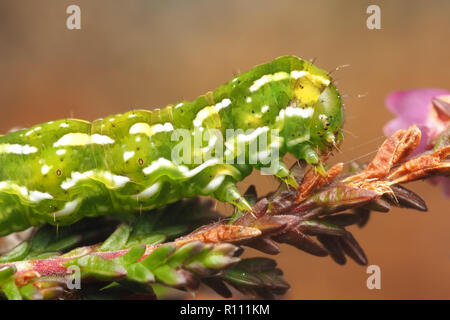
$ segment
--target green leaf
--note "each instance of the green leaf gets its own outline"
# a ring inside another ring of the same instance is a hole
[[[161,243],[163,243],[166,239],[167,238],[165,234],[157,233],[150,233],[152,234],[148,234],[142,235],[142,234],[131,236],[128,242],[125,247],[128,248],[141,244],[149,245],[153,245]]]
[[[71,235],[63,238],[59,240],[52,242],[48,247],[47,245],[46,251],[63,251],[74,246],[80,241],[82,237],[81,235],[78,235],[74,234],[76,235]]]
[[[28,258],[29,259],[47,259],[51,257],[58,256],[60,255],[60,252],[44,252],[46,253],[41,253],[33,255],[29,255]]]
[[[142,283],[147,283],[156,281],[155,280],[155,278],[152,272],[149,270],[143,265],[139,263],[135,263],[137,264],[133,264],[126,267],[127,273],[127,278],[130,280]]]
[[[120,265],[110,260],[107,260],[95,255],[89,255],[80,258],[73,262],[66,265],[67,266],[74,264],[79,266],[83,276],[86,277],[92,276],[100,280],[110,280],[122,277],[126,275],[126,270]]]
[[[14,277],[10,277],[10,278],[6,280],[1,284],[1,288],[6,296],[8,300],[22,300],[22,297],[15,283],[15,281]]]
[[[162,243],[167,239],[167,236],[165,234],[159,233],[152,233],[140,238],[141,243],[148,245],[153,245],[157,244]]]
[[[169,239],[180,236],[184,234],[189,231],[189,228],[187,226],[183,225],[175,225],[173,226],[169,226],[162,228],[158,228],[158,232],[165,234]]]
[[[237,258],[227,256],[220,252],[220,253],[213,251],[212,251],[201,260],[202,264],[207,268],[216,269],[220,269],[224,268],[233,263],[238,260],[237,259]]]
[[[12,266],[7,266],[0,268],[0,284],[5,280],[13,275],[16,271],[16,269]]]
[[[174,269],[172,268],[168,265],[161,265],[161,266],[155,269],[154,272],[155,277],[160,281],[168,285],[175,286],[180,286],[184,284],[185,282],[185,278],[181,275]]]
[[[152,300],[156,299],[155,293],[154,292],[152,286],[146,283],[142,283],[128,280],[129,279],[124,279],[117,282],[119,282],[121,287],[120,289],[126,289],[123,291],[127,291],[131,292],[128,294],[136,294],[140,296],[141,299],[144,295],[146,299],[152,299]]]
[[[30,250],[30,242],[26,241],[25,241],[21,243],[4,255],[0,257],[0,263],[3,263],[17,261],[25,259]]]
[[[104,286],[100,289],[98,290],[100,291],[104,291],[112,289],[119,287],[120,287],[120,284],[119,283],[115,281],[116,282],[112,282]]]
[[[335,224],[325,219],[321,220],[313,219],[309,219],[311,220],[306,220],[301,222],[301,226],[305,228],[309,231],[314,231],[331,235],[341,235],[346,232],[342,228]]]
[[[62,255],[62,257],[67,258],[72,258],[76,257],[83,256],[90,253],[93,250],[89,247],[78,247],[80,248],[76,248]]]
[[[260,257],[256,257],[254,258],[250,258],[242,260],[241,260],[236,268],[242,269],[251,273],[256,272],[266,271],[273,270],[276,268],[276,262],[273,260],[268,258]]]
[[[254,258],[241,260],[237,265],[224,271],[221,277],[221,279],[231,284],[242,292],[252,292],[264,296],[269,297],[275,294],[282,294],[289,289],[289,285],[281,278],[282,272],[276,268],[276,262],[271,259],[260,257]]]
[[[42,295],[40,293],[37,288],[32,284],[34,283],[28,283],[19,290],[23,298],[27,300],[39,300],[43,299]]]
[[[141,261],[142,264],[151,271],[152,271],[157,267],[161,265],[165,260],[176,248],[175,244],[169,243],[171,244],[166,244],[161,246],[154,250],[151,254]]]
[[[121,224],[116,230],[116,231],[107,238],[98,250],[99,251],[111,251],[118,250],[124,248],[126,243],[127,243],[129,237],[132,229],[128,224]]]
[[[33,237],[31,241],[31,252],[38,252],[36,253],[44,252],[47,247],[53,238],[55,234],[55,231],[53,227],[49,225],[47,225],[40,228]]]
[[[191,257],[197,254],[202,250],[204,246],[202,242],[198,241],[194,241],[188,243],[184,245],[173,253],[167,261],[167,264],[173,268],[176,268],[183,264],[183,263]]]
[[[238,219],[244,215],[246,211],[242,210],[239,210],[236,206],[235,210],[232,215],[229,221],[228,220],[228,224],[234,224]]]
[[[255,203],[256,203],[258,198],[257,195],[256,189],[254,185],[252,185],[245,191],[244,196],[244,197],[248,202],[252,207]]]
[[[139,216],[133,224],[134,228],[133,234],[136,235],[143,234],[147,234],[152,232],[154,228],[154,226],[158,217],[158,213],[154,212],[154,214],[152,211],[152,214]]]
[[[225,280],[235,284],[239,286],[243,286],[258,287],[262,285],[262,281],[256,276],[252,274],[242,270],[238,269],[230,269],[224,271],[224,276]]]
[[[450,128],[449,128],[445,130],[437,137],[436,142],[433,148],[434,151],[444,147],[450,144]]]
[[[132,248],[125,254],[121,256],[114,259],[113,260],[124,266],[126,266],[137,262],[143,255],[145,253],[146,247],[145,245],[139,245]]]

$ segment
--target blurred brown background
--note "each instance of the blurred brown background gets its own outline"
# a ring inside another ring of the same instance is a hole
[[[0,132],[4,133],[16,125],[25,127],[41,122],[67,117],[74,117],[90,120],[138,107],[153,108],[175,102],[181,98],[192,99],[230,79],[234,73],[243,71],[281,55],[292,54],[308,59],[316,58],[316,64],[328,71],[346,63],[351,66],[335,73],[338,88],[348,96],[345,100],[347,115],[346,130],[350,131],[342,147],[343,152],[332,161],[347,161],[356,158],[367,161],[382,141],[382,127],[392,116],[384,107],[384,99],[389,92],[400,89],[428,87],[450,88],[450,36],[449,1],[256,1],[150,1],[138,0],[123,1],[1,0],[0,5]],[[439,190],[420,182],[410,186],[427,200],[430,212],[422,213],[405,210],[394,210],[388,214],[373,214],[370,223],[363,229],[353,228],[354,234],[365,250],[370,263],[381,266],[381,290],[368,290],[366,286],[366,269],[350,261],[344,266],[338,266],[329,258],[317,258],[286,246],[276,258],[292,288],[284,298],[290,299],[345,298],[382,299],[411,299],[450,298],[450,200],[444,199]],[[254,174],[239,186],[243,189],[254,182],[262,195],[277,186],[273,178]],[[81,8],[82,30],[66,29],[66,6],[77,3]],[[381,8],[382,30],[367,30],[366,25],[366,7],[377,3]],[[204,293],[198,297],[218,297]],[[248,255],[260,254],[249,250]]]

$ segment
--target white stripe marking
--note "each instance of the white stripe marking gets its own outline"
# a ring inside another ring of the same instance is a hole
[[[227,98],[225,98],[220,102],[212,106],[209,106],[205,107],[198,112],[193,122],[194,126],[199,127],[201,127],[204,120],[208,118],[211,115],[218,114],[220,110],[221,110],[230,106],[231,104],[231,100]]]
[[[1,153],[12,154],[18,154],[27,155],[32,153],[36,153],[38,150],[36,147],[28,145],[10,144],[0,144],[0,155]]]
[[[57,155],[64,155],[66,152],[66,150],[64,149],[58,149],[56,152]]]
[[[147,175],[151,174],[153,172],[161,167],[171,168],[175,168],[175,166],[171,161],[161,157],[161,158],[158,159],[154,161],[147,167],[143,169],[143,173]]]
[[[287,142],[287,146],[293,146],[301,143],[305,141],[309,140],[310,136],[309,134],[305,134],[305,135],[296,139],[290,140]]]
[[[291,77],[295,79],[301,78],[302,77],[309,73],[308,72],[301,70],[293,70],[291,73]]]
[[[219,161],[219,159],[217,158],[213,158],[206,161],[200,165],[189,171],[184,172],[184,176],[186,177],[190,177],[194,176],[206,168],[210,166],[212,166],[218,163]]]
[[[316,82],[319,82],[326,86],[328,86],[330,84],[330,80],[322,76],[316,75],[311,75],[312,80]]]
[[[15,194],[20,193],[25,199],[34,203],[37,203],[45,199],[53,199],[52,195],[48,193],[44,193],[36,190],[29,191],[26,187],[18,185],[9,181],[4,181],[0,182],[0,190],[4,189],[15,193]]]
[[[133,157],[134,157],[135,153],[134,151],[130,151],[128,152],[124,152],[123,157],[124,161],[126,162]]]
[[[111,144],[116,142],[107,136],[96,134],[91,136],[85,133],[68,133],[60,138],[58,141],[53,144],[54,147],[69,146],[81,146],[91,144],[98,144],[102,145],[107,144]]]
[[[254,81],[254,82],[250,88],[249,87],[250,92],[252,92],[256,91],[264,85],[270,82],[283,80],[289,78],[289,74],[285,72],[278,72],[274,74],[264,75],[260,78]]]
[[[113,144],[115,141],[109,137],[104,135],[95,134],[91,136],[91,141],[90,143],[103,145],[106,144]]]
[[[43,165],[41,169],[41,171],[42,175],[46,175],[50,170],[51,166],[50,168],[48,165]]]
[[[266,126],[262,127],[259,127],[249,134],[245,135],[246,134],[240,134],[237,136],[237,140],[244,142],[248,142],[252,141],[257,138],[260,134],[267,132],[270,129]]]
[[[61,184],[61,188],[65,190],[67,190],[71,188],[76,185],[77,182],[81,180],[86,179],[92,176],[93,175],[93,171],[87,171],[83,173],[79,172],[72,172],[71,176],[72,177],[67,179]]]
[[[161,186],[161,184],[160,182],[156,182],[138,194],[133,196],[134,199],[143,199],[148,198],[152,196],[158,192]]]
[[[82,172],[72,172],[71,177],[65,180],[61,185],[61,189],[67,190],[75,186],[79,181],[92,178],[93,179],[106,180],[111,184],[110,188],[119,188],[123,187],[126,183],[130,181],[129,177],[123,176],[115,175],[107,171],[95,171],[92,170],[81,173]]]
[[[197,113],[196,117],[193,121],[194,126],[199,127],[201,127],[204,120],[208,118],[210,115],[217,114],[217,110],[216,110],[215,106],[209,106],[202,109]]]
[[[43,200],[48,199],[53,199],[53,196],[48,193],[44,193],[39,191],[30,191],[29,194],[29,198],[32,202],[37,203]]]
[[[209,182],[208,184],[203,190],[204,193],[209,193],[215,191],[221,185],[225,178],[225,175],[218,175]]]
[[[190,170],[185,166],[180,166],[176,167],[171,161],[164,158],[160,158],[154,161],[147,167],[142,170],[144,174],[148,175],[161,168],[173,169],[177,169],[187,178],[191,177],[195,175],[200,172],[207,167],[217,164],[221,159],[215,158],[209,159],[200,165]]]
[[[285,113],[287,117],[298,116],[299,116],[303,118],[307,118],[312,116],[314,111],[312,107],[304,108],[306,109],[295,107],[287,107]]]
[[[130,179],[129,178],[125,176],[115,175],[107,171],[102,171],[97,173],[99,177],[100,176],[103,176],[102,175],[108,180],[113,183],[113,187],[118,188],[119,188],[123,187],[126,183],[130,181]]]
[[[167,122],[163,124],[156,124],[152,126],[151,126],[146,123],[136,123],[130,127],[129,132],[129,134],[141,134],[139,133],[146,134],[147,136],[151,136],[157,133],[162,132],[169,132],[174,130],[173,125],[169,122]]]
[[[231,104],[231,100],[227,98],[224,99],[220,102],[215,105],[217,111],[218,113],[221,109],[229,107]]]
[[[77,207],[81,201],[78,199],[75,200],[67,203],[66,203],[63,209],[53,213],[53,216],[57,217],[61,216],[65,216],[74,212]]]

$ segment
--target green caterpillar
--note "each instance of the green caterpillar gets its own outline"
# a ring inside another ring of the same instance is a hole
[[[318,155],[330,150],[342,141],[343,107],[339,94],[328,73],[308,62],[293,56],[284,56],[239,75],[215,90],[192,101],[185,101],[156,110],[136,110],[89,122],[71,119],[52,121],[26,129],[0,136],[0,236],[45,223],[68,225],[83,217],[110,214],[134,214],[140,210],[159,207],[186,197],[209,195],[221,201],[231,203],[241,209],[249,209],[249,205],[237,190],[236,183],[250,174],[253,168],[264,169],[271,167],[270,172],[288,183],[295,184],[281,158],[287,152],[315,166],[319,172],[324,172]],[[274,156],[275,152],[268,152],[269,147],[261,151],[253,162],[255,154],[250,147],[257,138],[261,140],[263,133],[268,135],[267,142],[272,150],[277,149],[275,165],[267,163],[267,155]],[[200,133],[210,132],[201,141],[184,143],[180,149],[180,134],[173,136],[180,129],[192,136]],[[183,164],[173,160],[174,149],[178,152],[186,160]],[[201,157],[210,150],[210,158]],[[242,160],[230,163],[226,159]],[[219,152],[221,148],[225,151],[223,157]],[[233,128],[237,133],[228,135]]]

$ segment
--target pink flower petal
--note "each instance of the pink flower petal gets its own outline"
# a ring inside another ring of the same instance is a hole
[[[450,91],[439,89],[421,89],[417,90],[398,91],[391,94],[386,98],[386,106],[399,117],[386,124],[383,130],[387,136],[391,135],[396,131],[400,129],[406,129],[413,124],[417,125],[421,131],[422,135],[420,143],[410,158],[419,154],[430,148],[434,138],[448,126],[442,120],[436,117],[436,112],[432,110],[432,99],[438,96],[450,95]],[[444,195],[450,198],[450,178],[444,177],[436,177],[428,180],[432,185],[438,185],[442,188]]]
[[[418,125],[418,127],[421,131],[421,140],[418,147],[415,150],[410,156],[411,157],[413,157],[424,152],[425,151],[429,149],[430,145],[430,128],[424,125]]]
[[[398,130],[402,129],[406,129],[413,124],[409,123],[404,120],[400,118],[396,118],[387,123],[383,129],[383,131],[386,136],[390,136]],[[418,125],[418,127],[421,131],[421,140],[419,145],[413,153],[411,154],[409,158],[413,157],[427,150],[429,143],[429,138],[430,128],[424,125]]]
[[[434,186],[437,186],[439,184],[440,180],[441,177],[432,177],[434,178],[429,178],[427,181]]]
[[[444,195],[448,197],[450,197],[450,178],[444,177],[442,177],[443,183],[442,182],[443,191]]]
[[[390,136],[398,130],[407,128],[412,124],[408,122],[401,118],[396,118],[390,121],[384,126],[383,131],[386,136]]]
[[[450,197],[450,178],[446,177],[442,177],[438,176],[430,179],[428,179],[428,182],[435,186],[437,185],[442,188],[443,194],[448,197]]]
[[[386,99],[386,105],[392,112],[406,121],[418,124],[425,124],[430,112],[432,98],[439,95],[450,94],[450,91],[439,89],[421,89],[415,90],[398,91],[390,94]]]

